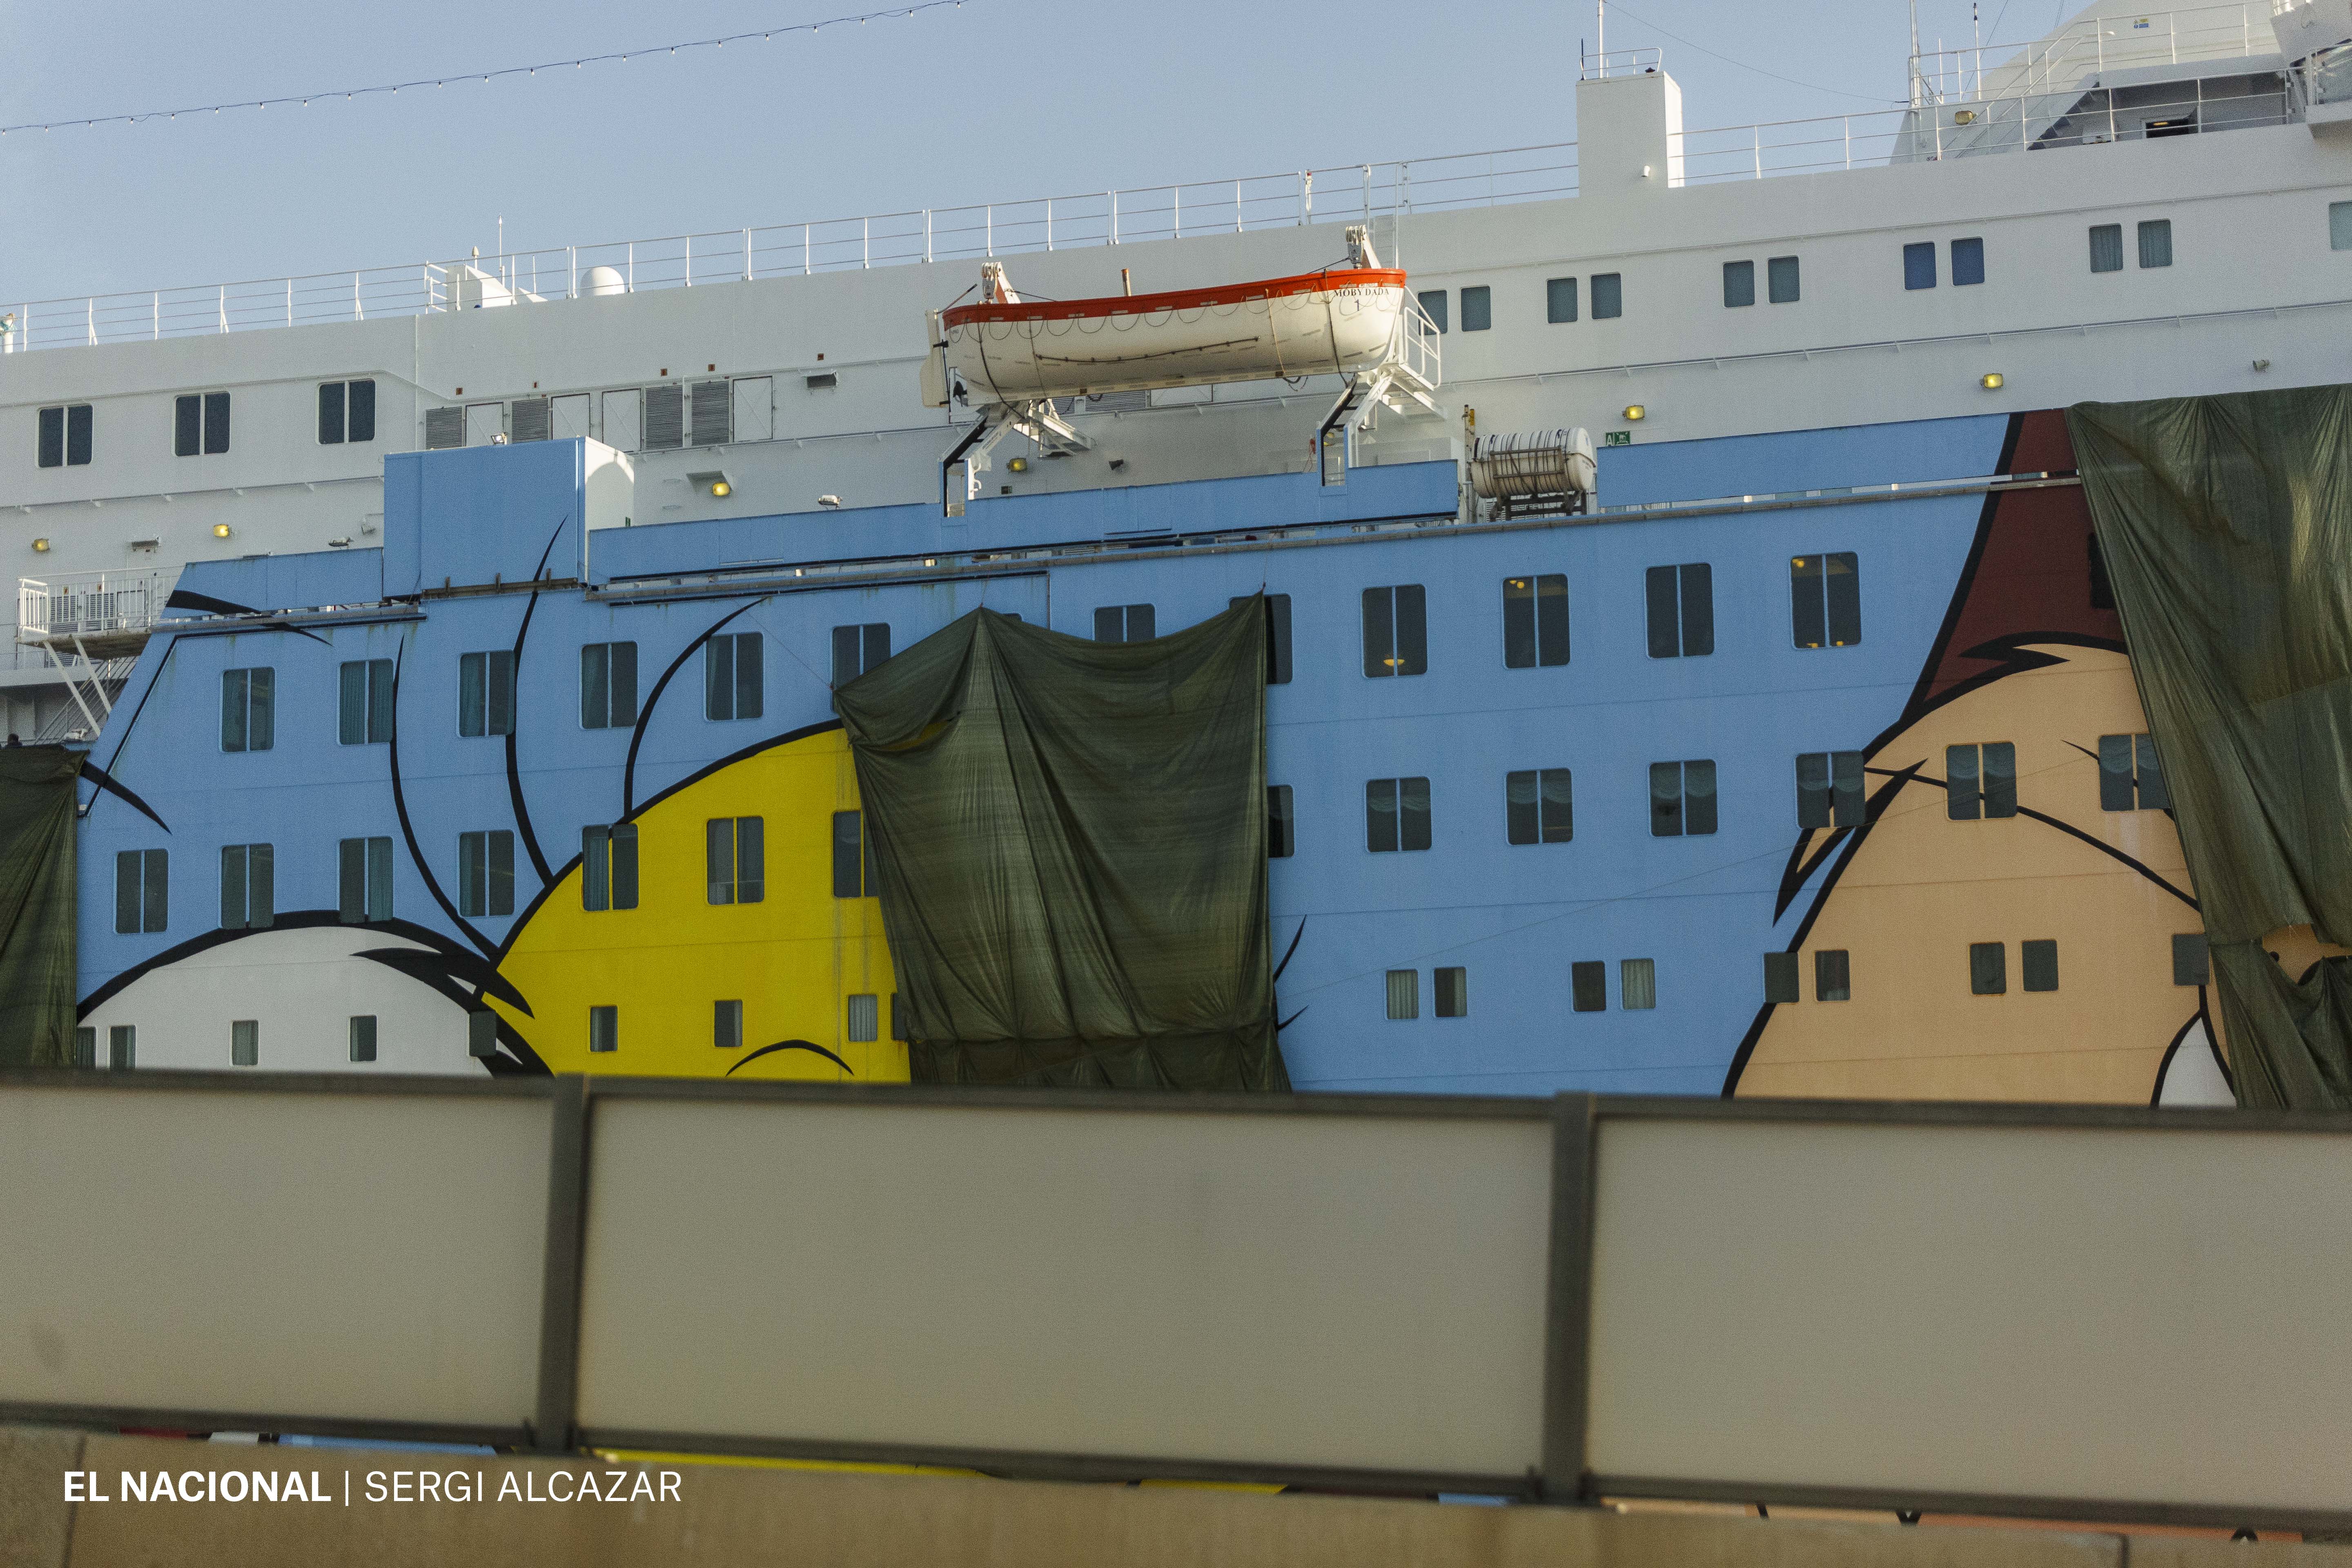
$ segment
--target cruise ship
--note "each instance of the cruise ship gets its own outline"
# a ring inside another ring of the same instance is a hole
[[[1876,114],[1702,131],[1654,50],[1589,58],[1569,144],[7,308],[0,362],[0,545],[21,562],[8,728],[81,748],[76,1059],[89,1067],[906,1079],[910,1049],[834,691],[980,608],[1097,641],[1148,641],[1264,598],[1267,897],[1286,1078],[1298,1090],[1546,1094],[1564,1090],[2229,1104],[2233,1095],[2200,912],[2063,415],[2067,406],[2352,381],[2352,89],[2337,78],[2352,20],[2326,4],[2142,12],[2103,0],[2029,46],[1913,59],[1911,106]]]

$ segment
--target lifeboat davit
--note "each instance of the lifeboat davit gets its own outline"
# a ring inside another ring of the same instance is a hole
[[[1005,287],[999,297],[946,310],[939,316],[946,367],[961,376],[976,399],[1005,404],[1106,393],[1369,370],[1388,356],[1406,305],[1406,272],[1375,266],[1339,266],[1299,275],[1189,289],[1062,301],[1020,300]]]

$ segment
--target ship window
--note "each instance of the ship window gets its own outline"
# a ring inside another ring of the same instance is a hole
[[[230,393],[220,392],[180,396],[175,400],[174,450],[177,456],[226,453],[230,447]]]
[[[373,441],[375,415],[375,383],[372,380],[362,380],[319,384],[319,441],[322,444],[362,443]]]
[[[348,1016],[348,1043],[349,1059],[354,1062],[372,1062],[377,1060],[377,1016]]]
[[[854,994],[846,997],[846,1038],[853,1043],[868,1043],[877,1040],[879,1030],[878,996],[875,994]]]
[[[1794,1004],[1801,1000],[1799,958],[1795,952],[1768,952],[1763,955],[1765,999],[1768,1004]]]
[[[1268,858],[1289,858],[1295,856],[1295,826],[1293,787],[1286,785],[1267,786],[1268,817]]]
[[[1796,760],[1799,826],[1804,829],[1858,826],[1865,822],[1864,753],[1857,752],[1800,754]]]
[[[224,670],[222,678],[221,749],[226,752],[269,751],[274,748],[274,669],[271,666]]]
[[[591,826],[583,829],[582,878],[583,909],[590,911],[634,909],[638,905],[638,832],[634,823],[609,826]]]
[[[79,1068],[94,1069],[97,1065],[97,1031],[95,1026],[79,1026],[75,1031],[75,1037],[73,1066]]]
[[[166,929],[168,910],[168,850],[162,849],[120,851],[117,855],[116,932],[125,934],[161,932]]]
[[[590,1010],[589,1050],[593,1053],[609,1053],[617,1051],[617,1007],[614,1005],[591,1005]]]
[[[1956,821],[2014,817],[2017,814],[2015,748],[2010,742],[1948,746],[1946,763],[1948,819]]]
[[[274,922],[274,847],[271,844],[224,845],[221,854],[221,928],[226,929],[267,929]]]
[[[2055,939],[2024,940],[2021,945],[2022,989],[2027,992],[2054,992],[2059,988],[2057,946]]]
[[[706,644],[706,718],[717,722],[761,717],[763,710],[763,637],[759,632],[716,636]]]
[[[2138,264],[2141,268],[2168,268],[2172,263],[2172,230],[2169,219],[2140,221],[2137,228]]]
[[[512,915],[514,909],[514,835],[509,830],[490,830],[460,833],[459,878],[459,912],[467,917]]]
[[[1723,303],[1727,308],[1747,307],[1755,304],[1755,268],[1752,259],[1725,262],[1722,267],[1723,281]]]
[[[1387,1017],[1391,1020],[1411,1020],[1418,1017],[1418,971],[1409,970],[1389,970],[1386,974],[1386,994]]]
[[[1571,964],[1572,1009],[1578,1012],[1598,1012],[1606,1010],[1606,964],[1600,961],[1579,961]]]
[[[257,1020],[239,1020],[231,1022],[231,1066],[256,1067],[258,1060],[258,1025]]]
[[[135,1068],[135,1026],[111,1026],[109,1029],[109,1068],[118,1070]]]
[[[1848,950],[1817,950],[1816,954],[1816,998],[1822,1002],[1851,1000],[1850,954]]]
[[[1796,647],[1812,649],[1854,646],[1860,642],[1860,622],[1858,558],[1855,552],[1831,552],[1791,558],[1792,639]]]
[[[1444,289],[1422,291],[1418,296],[1419,303],[1441,334],[1446,332],[1449,327],[1448,295]]]
[[[713,1024],[713,1044],[716,1048],[731,1049],[740,1047],[742,1042],[742,1002],[739,999],[716,1001],[714,1005]]]
[[[1362,593],[1362,616],[1364,673],[1369,678],[1423,675],[1427,669],[1425,590],[1422,584],[1369,588]]]
[[[1627,1010],[1652,1010],[1656,1006],[1654,961],[1649,958],[1632,958],[1621,962],[1621,1007]]]
[[[1906,243],[1903,248],[1904,279],[1906,290],[1930,289],[1937,286],[1936,247],[1932,242]]]
[[[1094,613],[1094,641],[1108,643],[1140,642],[1153,639],[1156,635],[1155,607],[1149,603],[1099,607]]]
[[[1570,277],[1548,279],[1547,287],[1547,321],[1554,324],[1572,322],[1578,321],[1578,279]],[[2341,207],[2352,208],[2352,203],[2337,204]],[[2352,219],[2347,219],[2347,227],[2352,227]],[[2338,246],[2337,248],[2347,248],[2352,246]]]
[[[757,816],[709,819],[706,825],[707,899],[710,905],[746,904],[764,901],[764,818]]]
[[[2172,805],[2151,734],[2102,736],[2099,742],[2101,809],[2106,811],[2153,810],[2169,809]]]
[[[1371,852],[1425,851],[1432,847],[1430,784],[1426,776],[1367,781],[1368,847]]]
[[[2173,983],[2177,985],[2203,985],[2210,982],[2210,956],[2205,934],[2200,933],[2177,933],[2171,937],[2172,951]]]
[[[2004,943],[1996,942],[1971,943],[1969,949],[1969,965],[1971,994],[1979,995],[2004,994],[2007,989]]]
[[[891,627],[887,622],[839,626],[833,627],[834,687],[845,685],[891,658]]]
[[[1486,285],[1464,288],[1461,292],[1462,330],[1466,332],[1488,331],[1491,327],[1491,289]]]
[[[1507,772],[1507,841],[1515,846],[1569,842],[1572,840],[1572,771],[1564,768]]]
[[[2330,203],[2328,209],[2329,233],[2331,250],[2352,250],[2352,201]]]
[[[630,728],[636,722],[636,643],[629,641],[583,645],[581,651],[581,721],[583,728]]]
[[[2093,609],[2115,610],[2116,605],[2101,544],[2095,533],[2087,533],[2085,537],[2087,548],[2090,605]]]
[[[1768,258],[1768,299],[1770,303],[1796,302],[1800,298],[1800,258],[1794,256]]]
[[[1653,763],[1650,768],[1653,837],[1714,835],[1717,830],[1717,765],[1711,759]]]
[[[88,404],[43,408],[38,413],[37,461],[38,467],[83,466],[91,462],[93,408]]]
[[[1291,599],[1287,594],[1265,595],[1267,644],[1267,685],[1288,684],[1292,678]],[[1229,605],[1238,605],[1245,601],[1240,596],[1229,600]]]
[[[846,811],[833,813],[833,896],[840,900],[879,896],[878,868],[876,862],[871,836],[864,834],[861,811]]]
[[[1513,668],[1563,665],[1570,661],[1569,609],[1566,577],[1563,574],[1505,578],[1503,585],[1504,652],[1506,667]]]
[[[339,743],[348,745],[390,742],[394,733],[394,663],[389,659],[346,661],[340,666],[339,709]]]
[[[389,921],[393,915],[393,870],[392,842],[389,837],[344,838],[338,843],[338,915],[342,924]]]
[[[1622,275],[1615,273],[1593,275],[1590,280],[1591,316],[1596,320],[1619,318],[1622,314]]]
[[[2090,269],[2094,274],[2120,271],[2123,266],[2121,227],[2117,223],[2090,226],[2088,231],[2090,253]]]
[[[514,656],[510,648],[463,654],[460,662],[460,733],[463,738],[511,735],[514,728]]]
[[[1980,285],[1984,280],[1983,240],[1979,237],[1966,237],[1950,242],[1951,280],[1954,286]]]
[[[498,1015],[486,1010],[469,1010],[467,1016],[467,1052],[471,1058],[488,1059],[499,1056]]]
[[[345,439],[346,412],[346,383],[321,383],[318,387],[318,440],[320,444],[342,444]]]
[[[1709,656],[1714,651],[1711,565],[1703,563],[1650,568],[1646,574],[1648,649],[1651,658]]]
[[[1440,1018],[1459,1018],[1467,1016],[1466,968],[1458,966],[1436,968],[1433,973],[1434,985],[1434,1016]]]

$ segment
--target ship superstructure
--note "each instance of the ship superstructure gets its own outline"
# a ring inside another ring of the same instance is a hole
[[[94,302],[19,308],[0,373],[0,545],[26,562],[17,637],[44,661],[145,650],[141,667],[20,668],[12,724],[105,730],[92,759],[122,793],[92,784],[83,964],[92,1034],[189,1016],[187,1062],[210,1061],[241,982],[159,973],[247,940],[258,820],[171,883],[197,912],[147,924],[143,858],[247,789],[338,790],[351,831],[270,854],[276,909],[312,912],[322,961],[407,973],[338,927],[409,922],[387,948],[457,952],[426,990],[451,1016],[424,1029],[455,1071],[531,1030],[494,980],[509,936],[488,925],[572,887],[646,803],[730,759],[717,709],[665,742],[615,706],[619,666],[714,683],[706,622],[740,613],[761,637],[762,718],[821,726],[824,687],[980,603],[1126,641],[1266,591],[1301,675],[1270,698],[1271,756],[1297,850],[1272,871],[1279,940],[1307,929],[1286,984],[1321,996],[1285,1038],[1302,1087],[1725,1089],[2109,1098],[2151,1095],[2203,1015],[2195,919],[2114,619],[2054,414],[2064,404],[2342,381],[2352,292],[2352,132],[2338,131],[2333,68],[2352,16],[2239,5],[2148,16],[2099,4],[2011,62],[1916,62],[1914,104],[1882,116],[1696,132],[1654,55],[1599,58],[1578,84],[1576,146],[517,258],[283,285],[278,330],[226,289],[193,331],[184,300]],[[1377,392],[1370,350],[1259,376],[1044,377],[1020,302],[1200,306],[1245,281],[1348,277],[1398,297],[1422,357]],[[426,807],[368,761],[377,679],[402,717],[470,742],[464,693],[510,679],[508,740],[482,751],[484,797]],[[555,566],[436,532],[435,508],[541,507],[516,454],[444,451],[543,442],[605,479]],[[1890,984],[1953,944],[2002,948],[2008,1014],[1887,1057],[1933,989]],[[2044,784],[2090,801],[2033,806],[2088,858],[2070,875],[2142,922],[2130,960],[2063,965],[2048,947],[2125,917],[2065,902],[2013,809]],[[208,746],[234,672],[269,669],[280,757],[226,751],[143,785],[131,761],[169,724],[173,756]],[[887,958],[824,989],[829,1048],[887,1042]],[[444,645],[439,627],[543,600],[531,623],[563,647],[533,671],[511,626]],[[952,348],[957,322],[1023,343],[1027,382],[997,384]],[[246,924],[211,921],[215,852],[243,848]],[[2133,1010],[2131,1043],[2073,1052],[2080,1020]],[[595,1047],[565,1016],[516,1066]],[[1888,848],[1932,820],[1989,830],[1970,844]],[[523,713],[572,733],[534,763]],[[589,722],[591,648],[604,648],[603,722]],[[1966,865],[1992,868],[1966,897],[1945,886]],[[1971,908],[1998,942],[1944,930]]]

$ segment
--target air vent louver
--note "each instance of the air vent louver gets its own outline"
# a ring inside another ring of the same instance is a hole
[[[427,449],[460,448],[465,443],[466,416],[463,406],[432,407],[425,412],[425,445]]]
[[[515,444],[548,440],[551,435],[550,400],[545,397],[513,400],[509,409],[510,432],[509,440]]]
[[[678,448],[684,445],[684,427],[683,386],[676,383],[646,388],[644,401],[644,447],[648,450]]]
[[[731,437],[731,395],[730,381],[719,379],[695,382],[692,387],[692,442],[697,447],[728,443]]]

